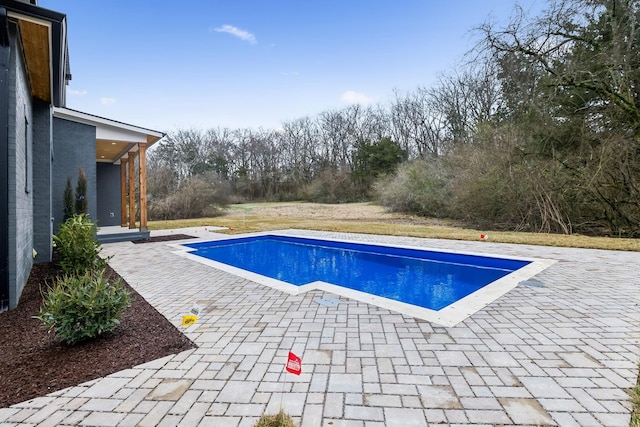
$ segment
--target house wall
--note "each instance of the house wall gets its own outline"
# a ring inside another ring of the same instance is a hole
[[[52,209],[54,220],[54,232],[56,232],[58,225],[62,223],[64,218],[64,192],[66,185],[67,177],[71,178],[72,186],[75,192],[80,167],[84,170],[87,177],[87,193],[89,218],[95,221],[97,217],[97,192],[96,169],[96,127],[54,117],[53,122],[53,167],[52,174],[53,178],[52,185]]]
[[[120,221],[121,198],[120,195],[120,165],[108,163],[97,163],[97,217],[99,226],[120,226]]]
[[[17,304],[22,291],[27,281],[32,265],[33,233],[33,187],[32,183],[33,169],[32,161],[33,157],[32,144],[32,104],[23,53],[17,37],[17,30],[14,24],[10,24],[10,43],[11,47],[9,74],[8,148],[8,194],[9,263],[9,307],[14,308]]]
[[[9,97],[9,75],[11,46],[7,22],[6,9],[0,7],[0,312],[9,309],[9,289],[10,291],[8,264],[8,235],[9,231],[8,222],[8,125]]]
[[[37,254],[35,259],[36,263],[51,261],[52,253],[52,195],[51,190],[53,145],[52,136],[52,112],[49,104],[35,99],[33,105],[33,122],[32,126],[33,136],[33,170],[38,172],[33,174],[34,244]]]

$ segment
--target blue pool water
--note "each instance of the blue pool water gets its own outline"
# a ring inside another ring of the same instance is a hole
[[[528,264],[526,261],[414,249],[271,235],[266,235],[217,241],[196,243],[184,245],[195,250],[193,254],[222,263],[298,286],[316,281],[320,281],[435,310],[439,310],[472,293],[492,282]]]

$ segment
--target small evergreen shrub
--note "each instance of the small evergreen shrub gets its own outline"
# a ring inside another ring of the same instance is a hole
[[[87,189],[87,178],[85,173],[83,169],[80,169],[78,179],[75,196],[76,196],[75,211],[76,214],[88,214]]]
[[[43,300],[41,308],[35,317],[42,321],[49,330],[53,332],[58,339],[67,344],[72,345],[76,343],[101,336],[111,331],[120,323],[120,319],[124,311],[131,303],[131,297],[128,291],[122,287],[122,281],[119,279],[112,284],[104,277],[104,270],[97,272],[88,272],[80,276],[66,275],[58,278],[47,292],[43,294]]]
[[[66,187],[64,193],[64,221],[66,221],[70,218],[75,214],[75,202],[73,190],[70,177],[67,177]]]
[[[59,258],[60,265],[64,273],[80,275],[88,271],[97,271],[105,268],[108,260],[102,259],[98,256],[101,248],[95,237],[96,231],[96,225],[89,220],[86,215],[82,214],[73,216],[60,225],[58,234],[53,236],[55,247],[55,251]]]

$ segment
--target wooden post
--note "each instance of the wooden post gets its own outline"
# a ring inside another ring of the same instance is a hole
[[[129,152],[128,167],[129,177],[128,175],[129,189],[129,229],[136,229],[136,214],[135,191],[135,152]]]
[[[120,181],[121,203],[121,226],[125,228],[128,224],[127,217],[127,195],[126,191],[127,177],[127,167],[128,159],[122,158],[120,161]]]
[[[140,231],[147,231],[147,201],[146,164],[146,143],[138,143],[139,169],[139,188],[140,196],[139,194],[140,212]]]

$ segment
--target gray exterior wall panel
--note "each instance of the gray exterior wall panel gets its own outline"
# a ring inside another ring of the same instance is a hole
[[[9,95],[9,78],[11,43],[9,35],[6,9],[0,7],[0,177],[0,298],[0,312],[8,309],[10,289],[9,276],[9,257],[8,236],[9,232],[8,221],[9,216],[8,209],[8,125]]]
[[[52,114],[50,106],[45,102],[35,100],[33,108],[33,123],[32,127],[33,133],[33,170],[37,172],[33,174],[34,232],[34,247],[37,252],[35,263],[47,262],[51,261],[52,253],[52,197],[51,190],[52,168]]]
[[[96,166],[96,127],[53,117],[53,152],[52,209],[54,220],[54,232],[63,221],[64,215],[64,192],[66,185],[67,177],[70,177],[74,191],[77,184],[79,169],[83,169],[87,177],[88,185],[87,193],[89,218],[95,221],[97,217],[97,189]]]
[[[8,202],[9,254],[9,282],[10,286],[9,305],[13,309],[17,304],[23,289],[28,279],[32,264],[33,234],[33,193],[32,182],[33,170],[31,162],[33,158],[31,125],[32,121],[32,104],[28,80],[26,74],[26,67],[21,47],[17,40],[17,31],[14,25],[10,27],[11,45],[9,80],[8,145],[8,178],[9,198]]]

